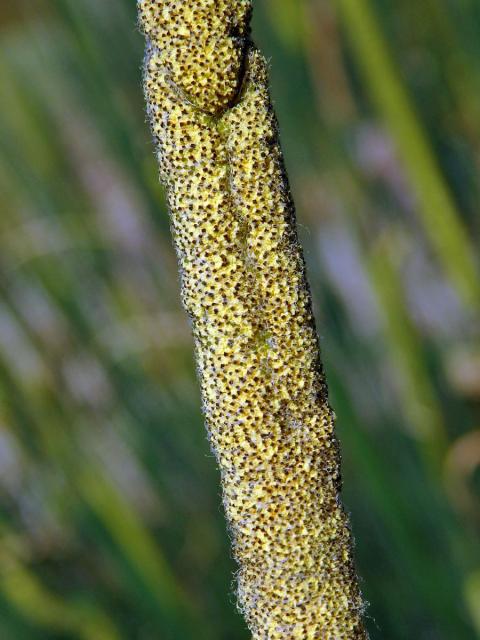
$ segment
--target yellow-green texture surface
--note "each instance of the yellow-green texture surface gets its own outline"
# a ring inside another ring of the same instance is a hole
[[[154,1],[139,1],[140,23],[148,40],[145,67],[145,88],[148,112],[157,147],[161,178],[166,187],[182,281],[182,300],[192,322],[204,408],[210,440],[221,472],[225,508],[238,564],[238,600],[254,639],[346,639],[367,637],[361,621],[363,605],[354,570],[348,521],[338,498],[341,486],[339,453],[323,374],[302,253],[297,240],[293,208],[268,91],[266,62],[248,40],[251,3],[240,0]]]

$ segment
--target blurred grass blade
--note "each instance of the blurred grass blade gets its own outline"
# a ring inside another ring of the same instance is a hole
[[[48,403],[48,392],[37,398],[31,391],[28,396],[2,359],[0,351],[1,389],[6,379],[9,383],[9,397],[14,392],[18,404],[28,406],[27,417],[33,426],[34,431],[38,430],[39,439],[43,453],[51,464],[62,470],[66,477],[77,490],[83,500],[103,525],[111,538],[118,546],[145,585],[147,593],[151,593],[158,609],[172,628],[186,632],[190,629],[196,614],[193,607],[180,587],[160,549],[133,509],[120,494],[118,489],[109,481],[98,464],[87,455],[80,456],[74,450],[76,442],[73,434],[62,429],[61,419],[64,408],[57,405],[55,397],[51,407]],[[20,571],[17,580],[23,579],[27,589],[30,584]],[[37,592],[32,585],[30,590],[35,596]],[[12,407],[12,418],[17,417]],[[28,397],[28,402],[21,400]]]
[[[75,603],[66,601],[46,588],[36,576],[11,555],[7,559],[3,554],[0,561],[0,588],[7,599],[23,616],[48,631],[59,633],[67,633],[83,640],[120,640],[121,636],[110,619],[90,603],[82,602]]]
[[[478,307],[480,303],[480,280],[470,242],[450,193],[436,161],[428,140],[415,114],[413,107],[398,75],[375,17],[368,0],[337,0],[355,55],[355,59],[361,69],[372,98],[395,140],[407,174],[414,189],[425,231],[436,251],[446,272],[468,304]]]
[[[382,238],[371,250],[368,257],[368,267],[371,281],[376,293],[382,313],[387,347],[389,348],[393,364],[392,369],[400,375],[401,402],[407,422],[415,439],[419,442],[421,451],[425,456],[426,467],[433,473],[439,474],[448,441],[441,409],[427,369],[421,343],[409,317],[403,297],[402,286],[396,268],[391,262],[391,245],[386,244],[389,238]]]
[[[466,581],[464,589],[466,598],[471,616],[473,620],[478,634],[480,635],[480,570],[477,570],[470,575]]]
[[[77,486],[84,499],[107,530],[157,600],[157,604],[166,619],[171,621],[172,625],[188,630],[195,614],[192,607],[185,594],[180,588],[165,559],[149,533],[143,526],[131,507],[100,471],[86,468],[77,478]]]

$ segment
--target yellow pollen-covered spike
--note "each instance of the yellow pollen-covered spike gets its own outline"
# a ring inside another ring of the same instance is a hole
[[[159,158],[161,178],[166,187],[182,281],[182,300],[192,322],[204,411],[211,444],[220,468],[225,509],[239,566],[238,598],[254,640],[354,640],[368,637],[362,622],[363,604],[353,565],[351,536],[347,518],[340,503],[340,456],[334,433],[333,414],[329,406],[302,253],[297,240],[294,210],[285,173],[276,122],[269,96],[266,62],[248,39],[251,4],[246,0],[139,0],[138,5],[141,26],[147,38],[144,80],[147,108]]]

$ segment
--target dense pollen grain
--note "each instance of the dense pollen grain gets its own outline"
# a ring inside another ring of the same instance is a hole
[[[183,303],[192,321],[204,408],[210,440],[221,471],[224,503],[239,567],[239,602],[255,640],[331,640],[367,638],[361,621],[362,605],[352,560],[351,539],[347,519],[339,501],[340,461],[322,368],[302,254],[297,240],[294,214],[268,90],[266,63],[247,38],[251,4],[244,0],[140,0],[139,19],[148,43],[145,65],[145,89],[149,116],[157,147],[161,178],[167,189],[174,238],[181,270]]]

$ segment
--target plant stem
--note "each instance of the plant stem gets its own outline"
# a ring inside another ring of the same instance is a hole
[[[350,529],[340,501],[340,460],[322,367],[302,252],[297,239],[295,215],[279,143],[277,126],[269,98],[266,62],[249,41],[250,2],[243,0],[199,0],[195,2],[142,0],[138,3],[141,25],[146,35],[145,88],[148,112],[158,152],[161,178],[166,187],[182,280],[182,300],[191,319],[208,433],[221,471],[224,503],[239,567],[239,603],[255,640],[366,638],[361,619],[363,605],[353,565]]]

